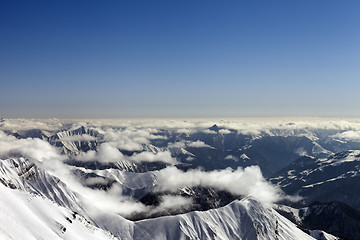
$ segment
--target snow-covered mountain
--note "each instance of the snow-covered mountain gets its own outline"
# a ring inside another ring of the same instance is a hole
[[[6,219],[9,214],[11,224],[6,225],[6,220],[2,220],[0,227],[0,237],[22,239],[16,229],[20,229],[31,238],[40,239],[41,228],[45,227],[44,236],[63,239],[87,239],[89,232],[99,234],[98,239],[316,239],[337,239],[328,232],[345,239],[358,239],[358,214],[349,215],[359,204],[359,178],[360,140],[355,137],[360,126],[355,123],[331,122],[315,125],[302,122],[287,122],[261,125],[227,122],[201,122],[181,121],[149,122],[84,121],[81,125],[75,122],[54,120],[41,122],[3,119],[0,124],[0,176],[2,210],[0,218]],[[271,207],[276,200],[288,205],[275,210]],[[10,198],[2,196],[14,197],[14,203],[9,205]],[[299,195],[303,198],[298,201],[294,195]],[[23,211],[30,217],[21,217]],[[13,212],[12,208],[25,209]],[[33,226],[30,218],[35,218]],[[46,212],[42,212],[41,204]]]
[[[279,205],[275,207],[278,212],[285,216],[293,222],[300,226],[304,229],[314,229],[311,231],[315,231],[317,229],[324,229],[327,233],[331,233],[343,239],[355,240],[360,238],[360,212],[341,202],[337,202],[333,201],[333,202],[322,203],[318,202],[314,202],[308,206],[298,209],[283,205]]]
[[[316,158],[307,156],[300,158],[285,168],[278,172],[277,176],[270,179],[274,183],[280,186],[287,193],[293,195],[299,195],[304,197],[303,202],[305,205],[315,201],[325,202],[334,201],[341,201],[359,210],[360,210],[360,184],[360,150],[355,150],[353,151],[346,151],[331,155],[326,158]]]
[[[70,240],[81,239],[85,240],[90,239],[108,240],[113,239],[120,239],[115,237],[109,232],[103,229],[96,227],[90,223],[82,216],[66,208],[59,205],[47,198],[44,198],[38,195],[16,189],[12,189],[0,184],[0,239],[5,240],[28,240],[51,239],[66,239]]]
[[[315,239],[299,229],[295,225],[271,208],[266,208],[254,199],[249,198],[234,202],[222,208],[201,212],[196,212],[180,215],[140,221],[131,224],[127,233],[121,233],[114,231],[117,237],[105,230],[94,226],[86,219],[77,213],[60,206],[46,198],[42,198],[38,195],[10,188],[0,185],[0,230],[1,239],[80,239],[285,239]]]
[[[35,164],[24,158],[1,160],[0,175],[1,183],[0,192],[1,209],[1,236],[5,239],[39,239],[43,238],[66,239],[87,239],[91,233],[99,239],[114,239],[114,236],[125,239],[218,239],[312,239],[309,235],[297,228],[295,224],[284,218],[271,208],[262,206],[259,202],[251,198],[246,198],[240,201],[235,201],[224,207],[203,212],[191,212],[186,214],[132,222],[110,215],[93,216],[84,208],[79,205],[82,201],[80,196],[69,188],[60,180],[40,168]],[[126,186],[140,187],[145,184],[137,181],[134,177],[127,179]],[[119,174],[112,173],[120,178]]]
[[[295,225],[271,208],[267,208],[263,206],[257,201],[251,198],[246,198],[240,201],[235,201],[224,207],[203,212],[193,212],[176,216],[164,217],[140,221],[135,223],[136,229],[140,230],[134,232],[134,239],[225,239],[282,239],[287,240],[296,239],[309,240],[314,238],[299,229]]]

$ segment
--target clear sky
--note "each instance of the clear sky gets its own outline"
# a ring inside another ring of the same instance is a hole
[[[360,117],[360,0],[354,0],[250,0],[173,0],[59,1],[30,1],[2,0],[0,6],[0,117],[118,118],[127,117],[227,117],[292,116]]]

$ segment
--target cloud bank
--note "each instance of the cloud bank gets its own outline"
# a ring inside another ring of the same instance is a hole
[[[157,191],[164,191],[175,192],[182,187],[193,187],[197,186],[210,187],[220,190],[224,190],[236,195],[246,196],[250,195],[264,203],[272,203],[280,200],[283,196],[282,191],[277,187],[267,182],[263,176],[259,167],[257,166],[246,167],[245,169],[239,167],[237,170],[228,169],[206,172],[199,170],[189,170],[185,172],[173,166],[171,166],[156,172],[158,184],[156,188]]]
[[[49,143],[37,138],[18,139],[13,136],[10,136],[1,131],[0,132],[0,156],[3,158],[14,157],[21,156],[33,159],[39,161],[44,161],[52,159],[65,159],[67,156],[61,156],[59,150],[51,145]]]

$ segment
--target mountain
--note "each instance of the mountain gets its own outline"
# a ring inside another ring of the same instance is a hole
[[[299,229],[295,225],[272,209],[264,207],[258,202],[251,198],[247,198],[240,201],[235,201],[224,207],[203,212],[195,212],[179,215],[139,221],[135,223],[134,239],[220,239],[282,239],[286,240],[299,239],[305,240],[315,239]]]
[[[274,127],[255,126],[248,124],[201,123],[179,122],[179,126],[171,122],[156,126],[149,123],[124,122],[120,124],[113,122],[103,125],[89,121],[83,126],[70,120],[62,123],[52,120],[55,124],[49,126],[35,119],[30,125],[24,119],[19,126],[5,119],[0,122],[0,185],[1,213],[0,238],[20,238],[17,228],[30,238],[38,238],[44,230],[44,236],[63,239],[84,238],[88,234],[83,227],[102,236],[98,239],[116,238],[125,239],[276,239],[337,239],[334,235],[343,239],[359,239],[359,201],[360,143],[357,139],[356,126],[348,125],[344,127],[309,127],[290,122]],[[258,182],[262,185],[253,195],[268,197],[283,196],[280,190],[265,180],[268,179],[289,195],[298,195],[303,198],[297,202],[281,201],[284,206],[273,209],[274,205],[261,203],[251,196],[244,198],[250,191],[237,191],[237,187],[242,189],[259,187],[251,184]],[[9,203],[10,199],[1,195],[7,195],[14,199],[14,203]],[[79,236],[74,236],[73,231],[78,232]],[[34,223],[26,223],[34,219]]]
[[[341,201],[359,210],[360,210],[360,185],[358,184],[360,181],[360,150],[350,150],[331,155],[326,158],[317,158],[305,156],[297,160],[277,173],[274,177],[270,178],[270,181],[279,186],[288,194],[293,195],[298,195],[304,197],[302,204],[307,205],[316,201],[324,202],[335,201]]]
[[[13,158],[2,160],[0,160],[0,183],[9,188],[22,190],[31,194],[35,194],[44,198],[51,200],[61,206],[76,212],[81,212],[84,216],[87,213],[81,205],[78,194],[73,191],[64,183],[58,178],[50,174],[46,171],[40,168],[33,162],[26,158],[20,157],[18,158]]]
[[[276,209],[279,213],[286,217],[296,224],[300,226],[304,229],[309,229],[314,231],[317,229],[321,229],[338,237],[345,240],[353,240],[360,239],[360,211],[356,210],[342,202],[333,201],[322,203],[318,202],[314,202],[308,206],[298,209],[287,206],[281,205],[277,206]]]
[[[61,207],[47,198],[43,198],[36,194],[32,194],[18,189],[9,189],[0,183],[0,239],[5,240],[16,240],[61,239],[66,239],[70,240],[77,239],[84,239],[113,240],[120,239],[115,237],[109,232],[103,229],[98,228],[90,223],[82,216],[66,208]]]
[[[17,159],[12,158],[0,161],[0,177],[1,181],[0,192],[0,215],[0,236],[4,239],[38,239],[42,238],[61,239],[88,239],[90,234],[98,239],[114,239],[118,237],[122,239],[179,239],[183,238],[214,239],[313,239],[271,208],[265,207],[257,201],[251,198],[246,198],[240,201],[235,201],[223,207],[202,212],[192,212],[185,214],[131,222],[112,214],[106,214],[95,215],[79,204],[84,203],[80,196],[65,185],[62,181],[43,170],[27,159],[21,157]],[[129,178],[127,185],[131,185],[130,180],[139,184],[134,178]]]
[[[71,153],[72,154],[78,154],[81,152],[86,152],[90,150],[96,150],[99,143],[97,139],[101,139],[101,134],[97,131],[93,129],[82,126],[76,129],[70,130],[60,131],[56,133],[48,138],[49,143],[58,147],[62,148],[64,153],[67,154]]]

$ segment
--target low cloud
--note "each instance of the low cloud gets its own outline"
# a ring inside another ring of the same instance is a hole
[[[307,151],[302,147],[301,148],[297,148],[294,152],[300,156],[304,156],[308,155]]]
[[[196,140],[198,141],[188,143],[187,145],[188,147],[199,148],[203,148],[207,147],[208,148],[212,148],[212,147],[199,140]]]
[[[360,140],[360,131],[344,131],[346,132],[339,133],[333,136],[333,137],[341,139],[350,140]]]
[[[175,192],[182,187],[192,187],[196,186],[211,187],[220,190],[224,190],[236,195],[246,196],[250,195],[264,203],[272,203],[281,199],[283,195],[282,191],[277,187],[266,181],[262,175],[259,166],[254,166],[248,167],[244,169],[240,168],[236,170],[229,169],[207,172],[199,170],[189,170],[185,172],[173,166],[171,166],[156,172],[158,179],[158,184],[156,187],[157,191],[166,191]]]
[[[145,128],[141,129],[132,127],[128,127],[123,129],[116,129],[108,128],[104,131],[98,130],[104,134],[104,141],[108,142],[113,145],[113,146],[123,150],[134,151],[141,151],[144,144],[150,144],[150,140],[155,139],[163,139],[166,137],[159,135],[154,134],[159,130],[151,128]]]
[[[228,134],[232,133],[230,130],[226,129],[220,129],[219,132],[221,134]]]
[[[239,160],[238,158],[232,155],[228,155],[223,159],[227,160],[231,160],[235,161],[235,162]]]
[[[171,143],[173,142],[168,143],[168,148],[184,148],[186,147],[186,143],[185,140],[180,141],[176,142]]]
[[[45,161],[51,159],[63,159],[67,157],[61,156],[59,150],[51,145],[49,143],[37,138],[18,139],[12,136],[10,136],[1,131],[0,132],[0,157],[5,158],[21,156],[29,158],[40,161]]]
[[[172,157],[170,152],[166,151],[164,152],[153,153],[151,152],[142,152],[138,154],[133,154],[129,159],[136,162],[163,162],[169,164],[177,164],[178,162]]]
[[[53,130],[58,130],[68,125],[70,125],[67,120],[49,119],[26,119],[18,118],[16,119],[2,119],[0,122],[0,130],[11,130],[15,131],[20,130],[27,130],[36,129],[52,131]]]
[[[99,147],[97,151],[92,150],[87,152],[82,152],[74,158],[77,160],[82,161],[89,161],[110,162],[114,162],[118,161],[125,160],[124,156],[119,150],[108,143],[104,143],[99,146]]]
[[[207,147],[208,148],[212,148],[212,147],[202,141],[198,140],[194,142],[187,140],[188,141],[183,140],[181,141],[180,141],[172,143],[168,143],[168,148],[184,148],[188,147],[195,148],[203,148]]]
[[[206,129],[202,132],[209,134],[219,134],[217,132],[209,129]]]
[[[179,196],[167,195],[165,195],[161,197],[159,206],[153,209],[152,212],[160,212],[166,210],[172,210],[181,209],[186,209],[190,208],[193,202],[192,198],[185,197]]]

